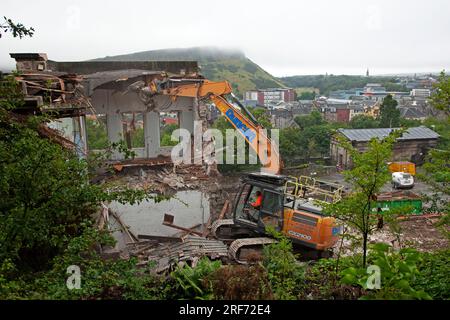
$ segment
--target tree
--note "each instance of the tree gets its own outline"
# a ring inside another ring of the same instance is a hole
[[[301,93],[297,100],[314,100],[314,99],[316,95],[317,94],[313,91],[305,91]]]
[[[424,173],[418,175],[424,180],[431,184],[436,193],[436,201],[438,204],[442,194],[450,195],[450,168],[448,164],[450,163],[450,111],[450,77],[446,76],[443,70],[440,75],[439,80],[434,86],[436,90],[431,97],[431,105],[436,109],[443,111],[445,115],[442,119],[427,119],[424,123],[440,134],[440,138],[437,148],[431,150],[427,156],[425,165],[423,165]],[[450,202],[444,202],[442,206],[438,205],[433,209],[446,213],[441,220],[439,224],[447,226],[450,224]],[[448,228],[446,231],[448,235]]]
[[[177,141],[173,141],[171,137],[173,132],[174,131],[179,128],[179,125],[175,124],[168,124],[163,127],[161,131],[161,146],[174,146],[178,144],[178,142]]]
[[[375,195],[380,191],[382,187],[390,178],[390,176],[386,160],[391,158],[393,145],[396,139],[400,134],[401,130],[397,130],[381,141],[374,138],[369,141],[367,151],[361,153],[349,142],[342,137],[338,138],[341,145],[351,156],[354,168],[344,171],[345,180],[351,184],[353,192],[338,202],[333,204],[325,205],[325,212],[344,222],[359,232],[362,242],[363,259],[362,264],[365,268],[367,257],[367,244],[369,235],[376,229],[378,220],[373,210],[376,210]]]
[[[400,124],[400,112],[397,108],[397,102],[389,93],[384,99],[381,105],[380,110],[380,114],[379,119],[381,128],[389,128],[398,127]]]
[[[357,129],[374,128],[378,128],[380,124],[379,125],[379,121],[378,121],[372,117],[363,114],[359,114],[359,115],[354,116],[351,120],[349,124],[352,129]]]
[[[326,122],[322,117],[321,113],[319,111],[315,110],[308,115],[302,115],[295,117],[294,121],[295,121],[300,128],[302,130],[303,130],[308,127],[325,124]]]
[[[28,28],[23,25],[23,24],[19,23],[15,23],[10,19],[4,17],[4,21],[0,26],[0,38],[2,37],[2,33],[12,32],[12,34],[14,38],[19,37],[20,39],[25,36],[33,37],[34,31],[35,31],[33,27]]]
[[[430,100],[433,107],[444,112],[448,116],[450,116],[450,77],[446,75],[444,69],[440,74],[438,82],[435,84],[433,86],[435,90],[431,96]]]

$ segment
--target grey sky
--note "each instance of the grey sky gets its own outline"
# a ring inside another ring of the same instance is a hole
[[[34,37],[20,40],[7,36],[0,39],[0,67],[13,68],[13,61],[9,57],[8,52],[47,52],[50,59],[59,61],[80,60],[139,51],[178,47],[205,46],[233,47],[242,49],[249,58],[276,76],[303,74],[335,73],[364,74],[367,67],[373,74],[436,71],[450,68],[450,0],[368,1],[357,0],[321,1],[296,1],[278,0],[266,1],[236,0],[218,1],[208,0],[136,1],[132,0],[88,1],[30,1],[2,0],[0,14],[37,29]]]

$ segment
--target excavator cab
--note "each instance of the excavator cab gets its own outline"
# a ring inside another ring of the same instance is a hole
[[[234,206],[234,224],[251,229],[257,233],[261,234],[265,234],[265,230],[268,225],[273,226],[278,231],[282,231],[283,226],[284,200],[284,196],[283,187],[285,182],[285,178],[280,176],[265,174],[250,174],[243,178]],[[260,205],[255,207],[258,191],[262,197]]]
[[[302,177],[300,181],[291,177],[267,174],[249,174],[243,178],[234,206],[234,211],[233,221],[236,226],[250,230],[257,235],[266,235],[266,226],[271,226],[288,237],[296,244],[318,250],[325,250],[331,247],[337,241],[340,228],[336,223],[334,218],[324,216],[320,207],[304,196],[307,194],[327,202],[336,201],[340,196],[341,189],[327,191],[318,181],[309,177]],[[261,192],[262,198],[261,205],[257,208],[253,207],[257,191]]]

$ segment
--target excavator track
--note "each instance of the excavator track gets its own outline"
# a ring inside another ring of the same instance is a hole
[[[250,230],[235,225],[233,219],[221,219],[215,221],[211,226],[211,234],[216,238],[225,242],[231,243],[228,249],[228,254],[230,258],[240,264],[248,264],[249,262],[245,260],[245,255],[260,254],[263,245],[274,243],[278,242],[274,239],[266,237],[257,237],[257,235]]]
[[[260,249],[264,245],[278,242],[276,240],[271,238],[265,237],[261,237],[257,238],[238,239],[232,242],[228,250],[229,257],[241,264],[248,264],[248,262],[242,258],[240,254],[242,249],[246,248],[244,247],[253,248],[257,247]]]
[[[230,228],[230,229],[234,226],[234,222],[233,219],[222,219],[214,221],[211,225],[211,235],[212,233],[213,237],[220,238],[220,231],[218,231],[222,228]]]

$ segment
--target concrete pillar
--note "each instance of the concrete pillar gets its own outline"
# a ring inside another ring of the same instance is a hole
[[[123,138],[122,123],[121,114],[113,113],[112,114],[108,114],[106,115],[107,121],[107,127],[108,139],[110,143],[117,142],[124,139]],[[119,152],[115,151],[111,157],[115,160],[119,160],[123,158],[123,156]]]
[[[192,135],[194,131],[194,113],[191,109],[191,111],[183,111],[179,112],[179,118],[180,128],[181,128],[188,130]]]
[[[85,121],[85,116],[78,116],[80,117],[76,117],[72,118],[73,126],[73,134],[74,142],[76,146],[76,150],[79,157],[81,158],[85,158],[87,154],[87,137]]]
[[[144,129],[145,149],[145,153],[147,158],[152,158],[157,156],[160,152],[160,122],[159,113],[154,111],[149,112],[144,112]]]

